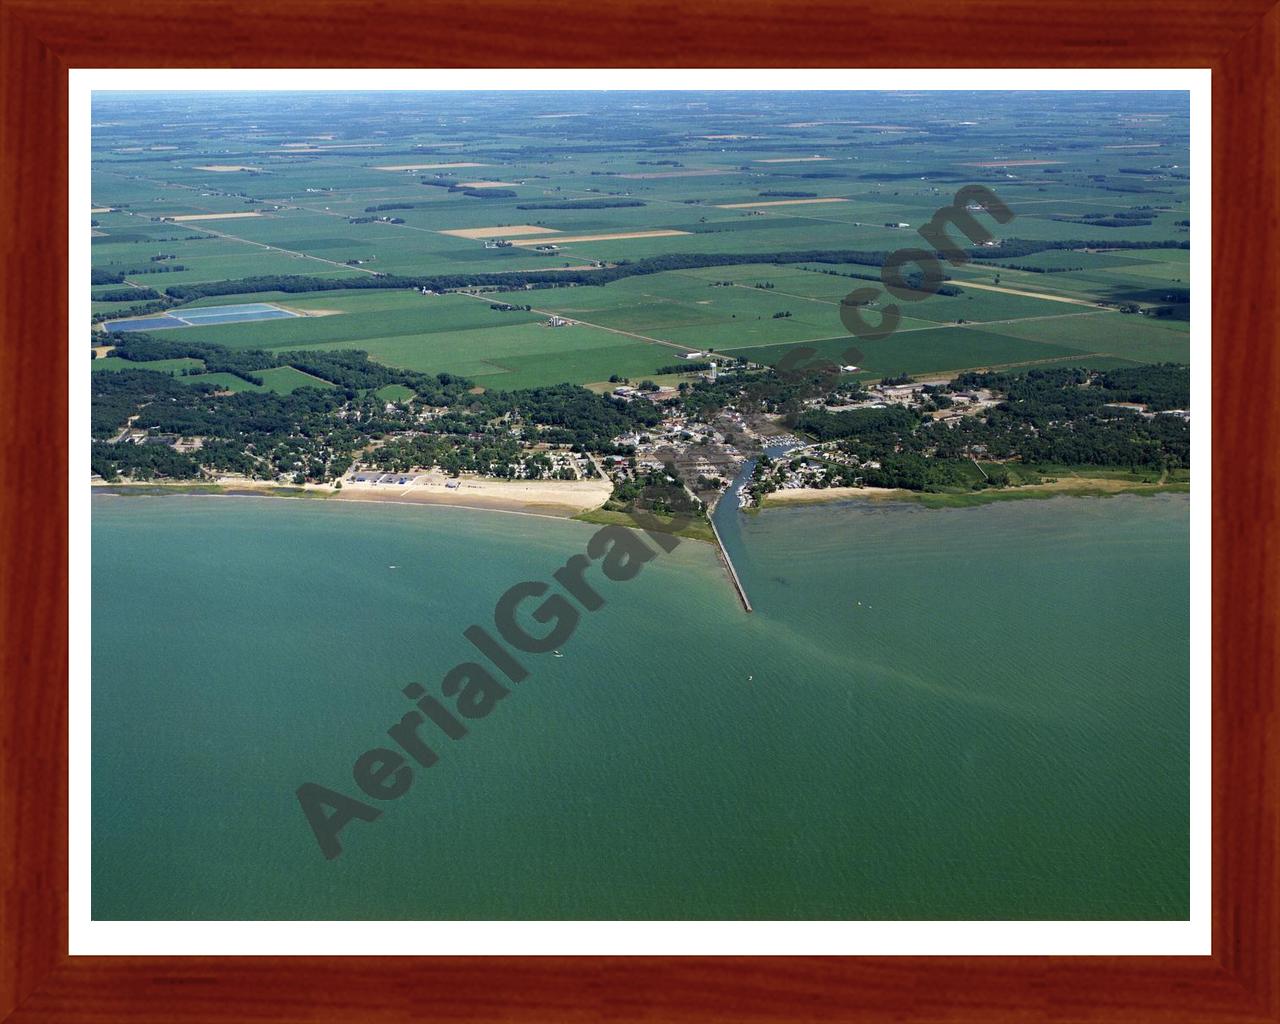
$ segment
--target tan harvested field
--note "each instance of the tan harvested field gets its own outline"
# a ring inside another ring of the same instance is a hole
[[[103,345],[99,346],[94,346],[93,350],[97,358],[105,358],[113,351],[115,346],[111,345]]]
[[[472,162],[446,162],[444,163],[430,163],[376,166],[371,169],[383,171],[402,171],[459,168],[483,167],[489,165],[484,163]]]
[[[509,187],[518,187],[519,183],[499,181],[475,181],[471,182],[463,182],[459,183],[459,187],[481,189],[486,188]]]
[[[1035,166],[1060,164],[1065,161],[1053,160],[1009,160],[1004,161],[969,162],[960,164],[960,166],[984,168]]]
[[[515,235],[537,235],[558,233],[557,229],[528,225],[516,225],[512,226],[440,230],[440,234],[469,239],[482,239]]]
[[[261,168],[243,165],[217,164],[199,165],[193,167],[193,169],[212,172],[222,172],[259,171]]]
[[[797,199],[770,201],[751,203],[719,204],[716,208],[729,209],[740,209],[781,206],[818,204],[847,202],[850,200],[843,198],[811,198],[809,199]]]
[[[660,230],[573,236],[557,236],[553,241],[557,244],[565,243],[605,241],[686,235],[691,232],[670,229]],[[543,239],[513,239],[514,245],[534,245],[543,243]]]
[[[831,121],[811,121],[786,123],[782,127],[788,128],[805,128],[829,125],[846,125],[875,130],[893,130],[897,131],[914,130],[908,126],[891,124],[872,124],[848,120],[835,120]]]
[[[1042,292],[978,283],[966,280],[956,280],[955,284],[963,288],[974,288],[980,290],[1004,293],[1094,308],[1098,308],[1095,301],[1074,298]]]
[[[174,215],[171,219],[178,222],[201,221],[232,219],[255,218],[261,216],[258,211],[252,212],[219,213],[184,215]]]
[[[681,171],[635,173],[618,175],[620,179],[643,180],[719,175],[733,173],[733,168],[706,168]]]
[[[820,156],[803,157],[757,159],[753,162],[769,164],[794,163],[823,161],[827,161],[831,159],[830,157]]]
[[[96,237],[106,237],[107,232],[102,231],[94,229],[95,230],[91,230],[91,236]]]
[[[299,152],[313,152],[337,149],[373,148],[383,146],[383,143],[372,143],[338,144],[320,146],[307,143],[284,143],[280,147]]]
[[[278,302],[271,304],[278,308],[304,317],[319,317],[344,314],[347,311],[339,309],[316,309],[318,308],[305,309],[289,306]]]

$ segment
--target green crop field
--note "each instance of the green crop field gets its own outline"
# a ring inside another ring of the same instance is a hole
[[[96,372],[133,370],[142,369],[173,374],[179,374],[186,370],[202,369],[204,365],[201,360],[193,358],[182,358],[155,360],[141,363],[110,356],[92,360],[92,370]]]
[[[332,388],[333,384],[303,372],[290,365],[255,371],[263,381],[263,385],[257,385],[229,373],[192,373],[181,377],[184,381],[213,383],[232,391],[269,391],[286,394],[303,387]],[[136,362],[109,356],[94,360],[91,368],[96,372],[104,372],[140,369],[182,376],[186,370],[201,370],[204,365],[200,359],[186,358]]]
[[[976,328],[954,326],[898,333],[886,339],[864,340],[848,336],[806,344],[815,354],[805,359],[806,364],[822,359],[843,364],[856,357],[849,354],[852,348],[863,354],[857,362],[863,372],[858,376],[869,379],[905,373],[915,375],[976,368],[991,369],[1029,364],[1035,365],[1062,357],[1083,357],[1090,351],[1085,347],[1019,338]],[[769,346],[726,351],[730,355],[741,355],[755,361],[774,364],[790,350],[790,346]],[[1078,359],[1082,366],[1090,360]]]
[[[197,382],[216,385],[223,390],[235,392],[248,391],[260,391],[267,390],[266,388],[249,382],[233,374],[225,372],[212,372],[201,374],[192,375],[184,379],[193,382]]]
[[[494,327],[363,339],[358,346],[373,358],[389,365],[428,373],[448,372],[470,377],[486,387],[508,389],[569,381],[581,383],[605,379],[616,372],[625,375],[648,372],[677,360],[678,349],[636,342],[624,336],[583,325],[551,329],[538,322]],[[289,347],[311,349],[348,349],[356,346],[349,342],[331,342],[326,344]]]
[[[1000,332],[1008,336],[1064,344],[1140,362],[1189,361],[1188,335],[1172,323],[1168,324],[1132,315],[1110,314],[1105,317],[1105,327],[1100,327],[1098,321],[1092,318],[1066,319],[1025,324],[1001,325]]]

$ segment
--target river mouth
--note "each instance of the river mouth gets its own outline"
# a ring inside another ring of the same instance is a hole
[[[743,463],[738,473],[714,506],[710,518],[726,544],[737,544],[741,542],[742,494],[749,483],[759,460],[759,456],[750,458]],[[771,458],[777,458],[804,445],[795,443],[765,445],[763,454]]]

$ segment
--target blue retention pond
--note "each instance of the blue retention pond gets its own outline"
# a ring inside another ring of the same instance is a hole
[[[300,315],[268,303],[252,303],[219,306],[199,307],[163,313],[147,317],[111,321],[106,324],[107,331],[113,332],[161,330],[195,326],[202,326],[292,318]]]
[[[139,319],[108,322],[105,326],[109,332],[145,331],[177,328],[190,325],[164,315]]]

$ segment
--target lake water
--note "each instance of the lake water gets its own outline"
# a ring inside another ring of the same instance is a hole
[[[599,529],[587,524],[445,508],[221,497],[95,497],[93,511],[93,915],[98,919],[589,919],[630,918],[961,919],[1185,919],[1188,912],[1188,502],[1184,495],[1009,502],[958,511],[859,502],[736,515],[729,545],[756,612],[744,613],[709,545],[688,540],[623,583],[588,575],[605,601],[553,655],[521,655],[531,674],[462,740],[433,743],[441,759],[372,822],[355,821],[342,832],[343,855],[324,859],[294,795],[308,781],[358,796],[351,765],[414,705],[399,691],[417,681],[438,696],[443,673],[476,653],[460,632],[475,622],[492,628],[495,599],[517,581],[546,580]]]

